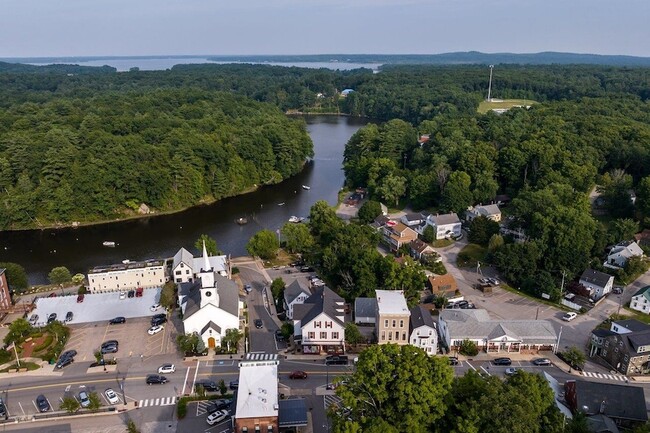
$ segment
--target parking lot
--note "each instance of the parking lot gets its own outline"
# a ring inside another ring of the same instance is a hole
[[[39,327],[46,324],[49,315],[53,313],[57,314],[57,320],[64,321],[68,312],[73,312],[74,318],[66,324],[77,324],[107,321],[118,316],[129,318],[152,316],[158,312],[150,312],[150,306],[159,301],[161,288],[144,289],[142,297],[120,299],[120,292],[114,292],[91,294],[85,294],[83,302],[77,303],[77,295],[72,295],[42,298],[37,299],[36,308],[30,316],[38,315],[38,319],[34,324]]]

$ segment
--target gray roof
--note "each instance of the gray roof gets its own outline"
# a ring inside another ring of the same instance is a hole
[[[422,214],[420,213],[415,213],[411,212],[413,213],[406,213],[404,216],[404,218],[408,221],[418,221],[423,219],[424,218]]]
[[[640,347],[650,347],[650,331],[642,331],[640,332],[633,332],[629,334],[623,334],[623,337],[627,339],[632,349],[635,354],[640,354],[637,349]],[[641,353],[645,353],[650,352],[647,350]]]
[[[421,254],[426,249],[431,246],[427,243],[419,239],[414,239],[416,240],[411,241],[410,245],[411,249]]]
[[[460,221],[456,213],[449,213],[451,214],[437,215],[430,215],[430,217],[429,217],[437,226],[442,225],[452,224],[456,223],[460,223]]]
[[[239,302],[239,288],[235,282],[216,273],[214,275],[216,288],[219,299],[219,308],[235,316],[238,316]],[[186,287],[187,293],[186,306],[183,318],[187,318],[200,310],[201,300],[201,281],[196,281],[193,283],[189,283],[192,287]]]
[[[172,269],[174,269],[182,262],[187,266],[191,268],[193,267],[193,262],[194,258],[192,254],[184,248],[182,248],[174,255]]]
[[[488,205],[478,206],[478,208],[482,208],[485,212],[485,215],[496,215],[501,213],[500,209],[499,209],[498,205],[494,204],[492,204]]]
[[[596,336],[597,337],[607,337],[612,335],[616,335],[617,334],[608,329],[601,328],[597,328],[592,331],[592,334]]]
[[[612,322],[619,326],[627,329],[632,332],[636,332],[650,330],[650,325],[646,324],[635,319],[628,319]]]
[[[491,320],[486,310],[478,309],[461,310],[457,309],[445,309],[440,312],[439,320],[446,323],[451,339],[485,339],[489,340],[505,336],[521,340],[524,344],[555,344],[557,340],[557,334],[551,322],[544,320]]]
[[[307,406],[304,398],[292,398],[290,399],[283,399],[278,402],[279,406],[278,421],[281,428],[305,426],[308,424],[307,410]]]
[[[325,285],[316,289],[314,293],[305,300],[304,304],[294,306],[294,320],[300,320],[303,327],[320,314],[323,313],[340,324],[344,326],[344,299],[335,293]]]
[[[211,321],[209,321],[202,329],[200,332],[200,335],[202,335],[210,328],[214,330],[218,333],[220,334],[221,333],[221,329],[218,325]]]
[[[620,431],[612,419],[602,414],[590,416],[587,417],[587,424],[589,432],[596,433],[620,433]]]
[[[368,298],[360,297],[355,299],[354,309],[355,313],[355,318],[362,317],[376,317],[377,302],[376,298]]]
[[[599,287],[605,287],[611,278],[613,278],[611,275],[598,271],[591,269],[586,269],[581,276],[580,279],[588,283],[595,285]]]
[[[577,408],[587,414],[596,414],[601,413],[611,418],[616,418],[644,422],[648,420],[646,409],[644,390],[643,388],[634,386],[592,382],[580,380],[576,380]]]
[[[410,329],[411,331],[422,326],[427,326],[433,329],[437,329],[430,311],[420,305],[419,305],[411,309],[410,320]]]
[[[291,304],[299,295],[303,293],[309,296],[311,293],[307,287],[299,280],[294,280],[290,285],[285,288],[284,293],[284,299],[287,305]]]

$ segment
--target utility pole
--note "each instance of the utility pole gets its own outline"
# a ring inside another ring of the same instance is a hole
[[[561,290],[562,296],[564,293],[564,286],[566,270],[562,270],[562,275]]]
[[[494,65],[489,65],[490,71],[489,84],[487,100],[489,103],[491,100],[491,87],[493,71]]]

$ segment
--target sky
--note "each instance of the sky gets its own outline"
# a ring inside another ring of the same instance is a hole
[[[0,0],[0,57],[125,56],[151,55],[358,54],[431,54],[460,51],[531,53],[545,51],[650,56],[650,0]]]

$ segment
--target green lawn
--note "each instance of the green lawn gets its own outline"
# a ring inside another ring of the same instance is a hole
[[[487,248],[481,246],[477,244],[467,244],[459,253],[457,259],[457,267],[475,267],[478,261],[484,262],[487,255]]]
[[[441,248],[449,246],[453,244],[455,242],[451,239],[437,239],[439,240],[435,240],[430,244],[434,248]]]
[[[518,99],[507,99],[505,100],[493,101],[489,102],[484,100],[480,102],[479,106],[477,111],[481,114],[484,114],[493,109],[508,109],[518,105],[524,106],[528,106],[538,103],[534,100]]]

